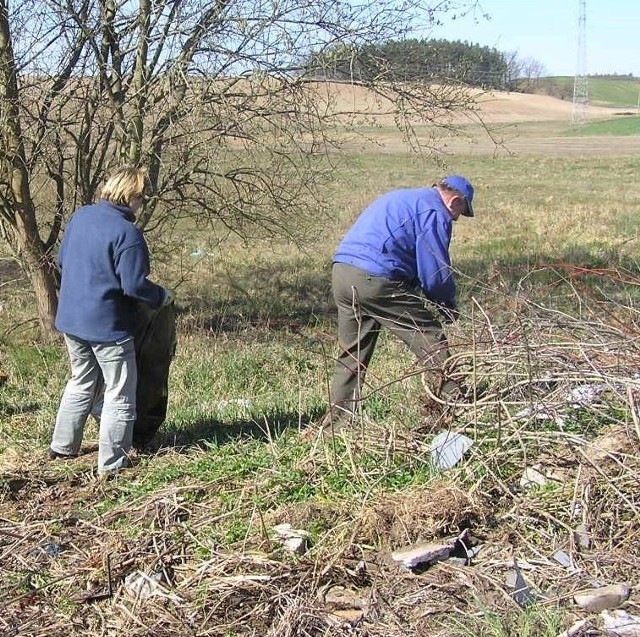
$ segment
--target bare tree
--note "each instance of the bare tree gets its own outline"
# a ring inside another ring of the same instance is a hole
[[[336,0],[14,0],[0,0],[0,231],[31,281],[44,335],[52,335],[57,296],[52,254],[68,216],[78,205],[93,201],[106,171],[124,163],[145,165],[149,172],[149,200],[137,223],[151,229],[189,217],[240,233],[249,225],[277,234],[289,232],[315,194],[327,165],[316,160],[332,141],[332,125],[341,114],[318,89],[318,80],[307,74],[303,62],[311,53],[340,44],[357,46],[404,35],[419,21],[423,27],[470,8],[476,2],[445,0],[383,0],[377,3]],[[460,88],[393,84],[383,76],[367,81],[366,86],[394,106],[399,122],[418,116],[436,122],[441,114],[465,108],[469,100]]]
[[[528,93],[532,93],[539,88],[541,78],[547,74],[547,70],[542,63],[535,59],[530,57],[521,58],[517,51],[512,51],[504,54],[507,69],[506,78],[506,89]]]

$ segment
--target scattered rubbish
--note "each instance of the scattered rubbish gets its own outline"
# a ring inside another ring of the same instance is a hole
[[[522,419],[534,418],[538,420],[547,420],[554,421],[557,426],[561,428],[566,424],[566,417],[568,411],[585,407],[591,404],[600,398],[603,393],[611,387],[605,384],[588,384],[574,387],[557,402],[541,402],[530,406],[516,413],[514,418],[519,420]]]
[[[359,577],[365,575],[369,571],[368,566],[365,560],[359,560],[354,569],[347,569],[347,571],[354,576]]]
[[[231,407],[237,407],[241,409],[250,410],[253,406],[253,402],[249,399],[241,398],[232,399],[224,400],[220,401],[217,405],[217,409],[222,410],[227,409]]]
[[[57,557],[61,554],[62,550],[61,546],[59,544],[51,542],[47,542],[40,547],[49,557]]]
[[[155,573],[149,576],[139,570],[130,574],[125,578],[124,583],[127,590],[135,596],[140,598],[145,599],[160,595],[160,584],[162,577],[162,573]]]
[[[629,598],[631,591],[631,587],[627,584],[616,584],[582,591],[580,591],[574,594],[574,600],[577,605],[590,612],[600,612],[604,610],[615,608],[620,605]]]
[[[605,610],[600,613],[603,620],[603,627],[607,634],[613,637],[640,637],[640,616],[632,615],[623,610],[615,610],[611,612]]]
[[[0,370],[0,386],[2,386],[6,384],[8,380],[8,375],[4,372]]]
[[[569,568],[573,568],[573,563],[569,555],[563,550],[559,550],[554,553],[552,557],[562,566]]]
[[[529,488],[546,485],[548,481],[545,475],[544,475],[538,470],[542,467],[539,464],[526,468],[520,480],[520,488]]]
[[[460,564],[469,565],[472,559],[477,556],[482,546],[472,546],[471,544],[472,540],[470,536],[470,532],[468,528],[466,528],[453,540],[454,546],[451,556],[451,559],[456,561],[461,560]]]
[[[538,596],[529,585],[524,578],[518,564],[514,560],[514,568],[507,573],[505,580],[506,585],[513,589],[511,595],[518,605],[525,607],[534,603],[538,600]]]
[[[582,619],[573,624],[570,628],[563,632],[556,637],[577,637],[582,635],[584,630],[588,630],[591,626],[589,619]]]
[[[273,527],[272,529],[275,533],[275,539],[283,544],[285,548],[293,553],[302,554],[310,547],[309,534],[306,530],[293,529],[290,523],[283,523]]]
[[[574,531],[574,539],[579,548],[583,549],[587,549],[591,548],[591,530],[589,525],[585,524],[579,524]]]
[[[514,417],[515,419],[522,420],[530,418],[534,418],[538,420],[546,420],[553,421],[558,427],[562,428],[565,424],[566,420],[564,416],[558,413],[557,406],[553,406],[542,403],[529,407],[528,407],[516,413]]]
[[[204,258],[202,257],[206,256],[206,251],[201,248],[197,248],[191,252],[190,256],[195,259]]]
[[[575,563],[567,552],[563,550],[557,550],[552,556],[554,560],[567,569],[570,574],[582,574],[584,579],[586,579],[595,588],[599,588],[603,586],[602,582],[584,573]]]
[[[399,563],[401,567],[410,570],[430,565],[439,561],[448,560],[464,566],[469,565],[471,561],[479,552],[481,547],[472,547],[470,543],[469,529],[464,529],[458,536],[439,543],[420,543],[410,547],[394,551],[391,555],[392,560]]]
[[[399,562],[401,567],[410,570],[420,565],[433,563],[448,558],[455,546],[455,541],[446,544],[426,543],[422,543],[406,549],[395,551],[391,554],[392,561]]]
[[[571,406],[576,407],[583,407],[591,404],[597,400],[608,388],[608,386],[604,384],[589,384],[575,387],[569,392],[567,399]]]
[[[479,546],[472,547],[468,549],[467,550],[467,556],[468,560],[470,560],[478,556],[478,555],[482,549],[482,545],[477,545]]]
[[[44,556],[55,558],[59,556],[62,552],[62,548],[61,545],[54,542],[43,542],[33,550],[30,553],[32,557],[36,558]]]
[[[451,468],[461,461],[464,455],[474,444],[472,440],[464,435],[447,430],[439,433],[433,439],[430,447],[432,462],[438,467],[442,469],[447,469]]]

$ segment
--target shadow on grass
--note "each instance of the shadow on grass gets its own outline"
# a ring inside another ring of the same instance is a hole
[[[265,266],[255,267],[247,266],[235,268],[233,276],[216,285],[215,293],[198,298],[186,299],[184,304],[179,302],[180,328],[189,331],[215,333],[231,333],[253,328],[266,328],[273,332],[285,332],[300,331],[335,313],[331,292],[329,263],[323,272],[318,272],[309,262],[297,261],[284,268],[278,262],[269,267]]]
[[[179,426],[174,423],[166,423],[151,442],[149,447],[155,450],[171,447],[179,452],[213,445],[220,446],[244,440],[254,440],[267,442],[278,437],[288,430],[302,431],[324,414],[324,408],[320,407],[307,413],[291,412],[278,412],[265,417],[264,422],[249,418],[226,421],[211,419],[200,419],[189,425]]]
[[[0,403],[0,416],[5,417],[10,417],[25,414],[34,413],[40,410],[42,406],[38,403],[27,403],[20,405],[12,405]]]

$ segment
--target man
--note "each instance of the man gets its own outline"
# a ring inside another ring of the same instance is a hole
[[[150,267],[148,249],[141,232],[134,224],[136,214],[144,202],[145,175],[139,168],[124,168],[115,172],[102,187],[100,202],[77,209],[67,226],[59,254],[62,278],[56,326],[64,335],[71,363],[71,377],[66,386],[59,408],[49,453],[51,459],[73,457],[79,453],[86,421],[102,391],[104,392],[100,421],[98,473],[108,473],[128,466],[136,411],[137,374],[134,341],[135,318],[138,302],[145,302],[156,309],[173,301],[172,292],[148,280]]]
[[[425,367],[440,372],[448,356],[446,337],[437,314],[438,310],[447,322],[457,319],[456,287],[452,276],[449,249],[453,224],[461,216],[473,217],[474,187],[464,176],[450,175],[431,187],[390,191],[372,203],[360,216],[345,237],[334,255],[332,273],[332,288],[338,311],[339,352],[332,381],[329,420],[338,419],[342,421],[354,412],[360,399],[366,372],[382,325],[404,341]],[[451,380],[444,380],[438,389],[445,394],[458,386]]]

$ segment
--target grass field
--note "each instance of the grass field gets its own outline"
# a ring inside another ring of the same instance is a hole
[[[621,144],[606,155],[594,154],[589,136],[563,141],[555,123],[519,129],[517,154],[474,152],[473,144],[432,160],[418,161],[392,143],[387,148],[364,147],[338,157],[329,215],[318,218],[304,246],[261,240],[216,245],[208,234],[192,230],[176,238],[171,249],[151,235],[155,280],[178,285],[178,348],[171,372],[170,414],[150,453],[137,455],[134,467],[109,480],[95,478],[96,425],[88,425],[82,456],[70,462],[43,461],[69,364],[61,344],[44,346],[35,339],[32,300],[24,280],[8,259],[2,260],[0,365],[9,378],[0,388],[0,626],[5,635],[168,635],[292,637],[298,635],[555,637],[583,617],[599,630],[601,617],[576,607],[571,598],[576,589],[624,581],[637,585],[640,484],[639,368],[640,155]],[[336,342],[335,315],[329,281],[331,255],[339,239],[368,201],[390,188],[428,184],[450,170],[468,175],[477,186],[476,217],[457,222],[452,248],[463,318],[448,331],[454,357],[486,393],[455,409],[442,409],[426,394],[421,369],[399,343],[383,334],[368,376],[367,397],[353,430],[329,442],[299,436],[324,411]],[[441,542],[465,532],[477,553],[471,560],[447,560],[416,573],[405,572],[390,560],[390,552],[418,542]],[[451,428],[475,441],[469,457],[447,472],[431,463],[430,443],[435,433]],[[310,534],[305,553],[289,553],[274,536],[273,526],[286,522]],[[527,603],[519,603],[507,579],[516,561],[533,593]],[[544,476],[542,485],[522,480],[526,468]],[[632,595],[623,608],[639,615],[638,597]],[[570,568],[553,558],[560,550],[570,557]],[[394,140],[391,129],[381,128],[379,138]],[[578,528],[585,528],[589,541],[578,540]],[[553,152],[540,152],[541,139]]]

